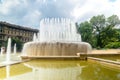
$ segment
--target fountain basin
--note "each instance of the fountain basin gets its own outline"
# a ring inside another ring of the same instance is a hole
[[[34,57],[66,57],[79,56],[77,55],[78,53],[85,54],[90,53],[91,51],[91,47],[89,43],[83,42],[70,42],[72,41],[68,42],[63,41],[59,42],[61,41],[57,42],[55,41],[51,41],[49,42],[28,42],[24,44],[23,49],[23,53],[22,51],[23,55],[21,56]]]

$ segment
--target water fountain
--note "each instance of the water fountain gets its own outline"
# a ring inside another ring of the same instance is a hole
[[[1,47],[0,55],[2,56],[5,51],[5,48],[3,47]]]
[[[16,54],[16,44],[14,44],[14,54]]]
[[[11,60],[11,38],[8,38],[7,51],[6,50],[5,60],[4,61],[0,63],[0,65],[8,65],[13,63]]]
[[[15,55],[11,55],[11,38],[8,38],[7,50],[6,53],[5,57],[6,57],[4,61],[0,63],[1,66],[9,65],[19,63],[21,62],[21,59]],[[16,43],[14,46],[14,54],[16,54]],[[12,58],[11,59],[11,57],[12,57]]]
[[[6,63],[10,63],[11,62],[10,58],[11,54],[10,56],[11,52],[11,38],[8,38],[8,41],[6,54]]]
[[[85,66],[81,65],[78,63],[69,63],[69,61],[67,62],[61,63],[63,62],[57,61],[59,62],[54,62],[50,63],[46,62],[39,62],[39,60],[37,61],[32,62],[24,63],[24,65],[32,69],[32,72],[28,74],[30,74],[30,76],[33,76],[29,79],[33,80],[33,79],[46,80],[81,80],[80,76],[78,79],[78,77],[79,75],[83,73],[82,72],[83,68],[85,68]],[[29,76],[27,77],[29,78]]]
[[[73,56],[77,56],[78,53],[83,53],[85,54],[90,53],[91,49],[91,48],[90,44],[85,42],[81,42],[81,35],[77,33],[76,27],[74,22],[73,22],[69,19],[64,18],[58,19],[60,18],[56,18],[48,19],[50,18],[45,18],[40,21],[40,27],[39,34],[37,37],[35,34],[33,40],[35,41],[25,43],[23,48],[23,52],[21,53],[23,53],[22,57],[62,57]]]

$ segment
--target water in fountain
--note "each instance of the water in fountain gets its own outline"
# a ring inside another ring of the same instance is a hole
[[[16,44],[14,44],[14,54],[16,54]]]
[[[4,80],[11,80],[9,79],[10,77],[10,65],[7,65],[6,68],[6,79]]]
[[[8,38],[8,42],[7,46],[6,57],[5,61],[3,61],[0,65],[7,65],[12,63],[11,58],[11,38]]]
[[[47,18],[40,20],[40,27],[39,34],[36,36],[35,34],[32,42],[25,43],[23,49],[23,55],[26,56],[38,56],[36,57],[43,56],[76,56],[76,53],[90,53],[91,49],[91,48],[90,44],[83,42],[81,42],[81,35],[77,33],[77,31],[74,21],[73,23],[70,19],[60,18],[62,19],[57,18],[53,18],[51,19]]]
[[[21,62],[20,58],[14,55],[11,55],[11,38],[8,38],[8,42],[7,46],[6,57],[5,61],[1,62],[0,65],[8,65],[17,63]],[[14,54],[16,54],[16,43],[14,46]],[[12,58],[11,59],[11,57],[12,57]]]
[[[12,60],[10,60],[11,52],[11,38],[8,38],[8,41],[6,54],[6,63],[8,63]]]
[[[0,54],[2,57],[3,53],[3,48],[1,48]]]
[[[11,58],[10,60],[11,54],[11,38],[8,38],[7,51],[6,52],[5,59],[3,58],[4,59],[3,62],[0,63],[0,65],[7,65],[11,64]]]
[[[39,37],[38,37],[41,42],[43,41],[44,42],[55,41],[59,42],[60,41],[81,41],[81,35],[77,33],[76,27],[74,23],[74,21],[73,23],[70,19],[60,18],[62,19],[56,18],[51,18],[53,19],[46,18],[42,20],[41,19],[40,26],[40,31],[39,35],[40,33]]]
[[[38,38],[36,34],[34,32],[33,39],[34,42],[38,41]]]
[[[52,62],[47,62],[45,61],[41,63],[41,60],[39,63],[39,60],[35,61],[26,63],[24,63],[24,65],[32,69],[32,73],[31,71],[32,77],[29,79],[34,80],[38,79],[41,80],[81,80],[83,79],[77,77],[82,74],[82,72],[85,67],[85,66],[79,64],[81,63],[73,62],[58,62],[60,61],[55,62],[55,61],[51,63]],[[27,80],[29,78],[28,76]]]

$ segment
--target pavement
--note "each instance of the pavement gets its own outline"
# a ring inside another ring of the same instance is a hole
[[[0,67],[7,65],[19,63],[21,62],[21,57],[20,59],[19,54],[11,54],[9,63],[7,60],[6,62],[6,55],[4,54],[2,55],[0,55]]]
[[[111,49],[99,50],[95,50],[93,49],[91,53],[92,54],[109,54],[107,53],[112,54],[120,54],[120,49]]]

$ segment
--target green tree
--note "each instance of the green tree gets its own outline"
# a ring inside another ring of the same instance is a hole
[[[78,31],[81,35],[83,41],[91,43],[93,47],[102,48],[104,48],[107,44],[110,48],[110,46],[113,47],[115,46],[115,48],[119,46],[118,44],[120,43],[115,43],[120,41],[120,29],[115,27],[120,25],[120,21],[117,15],[113,15],[107,18],[106,19],[104,15],[97,15],[99,16],[94,16],[89,20],[91,21],[86,21],[81,23],[78,28]],[[108,44],[113,43],[110,45]]]
[[[102,48],[109,44],[109,43],[113,42],[117,42],[119,40],[118,37],[118,33],[116,29],[109,26],[107,26],[104,28],[105,29],[101,31],[101,35],[102,43]]]
[[[94,32],[95,35],[97,40],[96,41],[96,46],[101,48],[102,46],[102,38],[101,34],[103,29],[104,29],[106,22],[105,16],[103,15],[99,15],[97,16],[93,16],[90,20],[91,25],[93,26]]]
[[[91,24],[87,21],[86,21],[80,24],[78,29],[78,33],[80,33],[82,38],[82,41],[87,42],[91,44],[93,44],[93,40],[92,41],[93,35],[92,36],[93,28]],[[95,45],[91,45],[93,46]],[[94,38],[94,40],[95,40],[95,39]]]
[[[109,17],[108,16],[106,23],[107,23],[105,28],[104,31],[104,35],[101,35],[106,37],[104,38],[103,39],[104,46],[107,45],[112,42],[113,43],[114,42],[118,42],[119,40],[119,38],[120,34],[118,29],[116,28],[115,27],[119,25],[120,25],[120,21],[117,15],[113,15]]]
[[[120,29],[117,29],[118,37],[118,42],[120,42]]]
[[[118,16],[117,15],[113,15],[107,18],[107,26],[115,27],[116,26],[120,24],[120,21]]]
[[[23,46],[23,42],[20,40],[15,38],[11,38],[12,44],[11,42],[12,52],[15,44],[16,42],[17,51],[20,52],[21,51]],[[8,41],[7,39],[4,43],[4,44],[1,45],[5,47],[6,47],[7,50],[7,45]]]
[[[12,38],[12,49],[14,46],[16,42],[17,51],[21,51],[23,46],[23,42],[22,41],[18,39]]]

